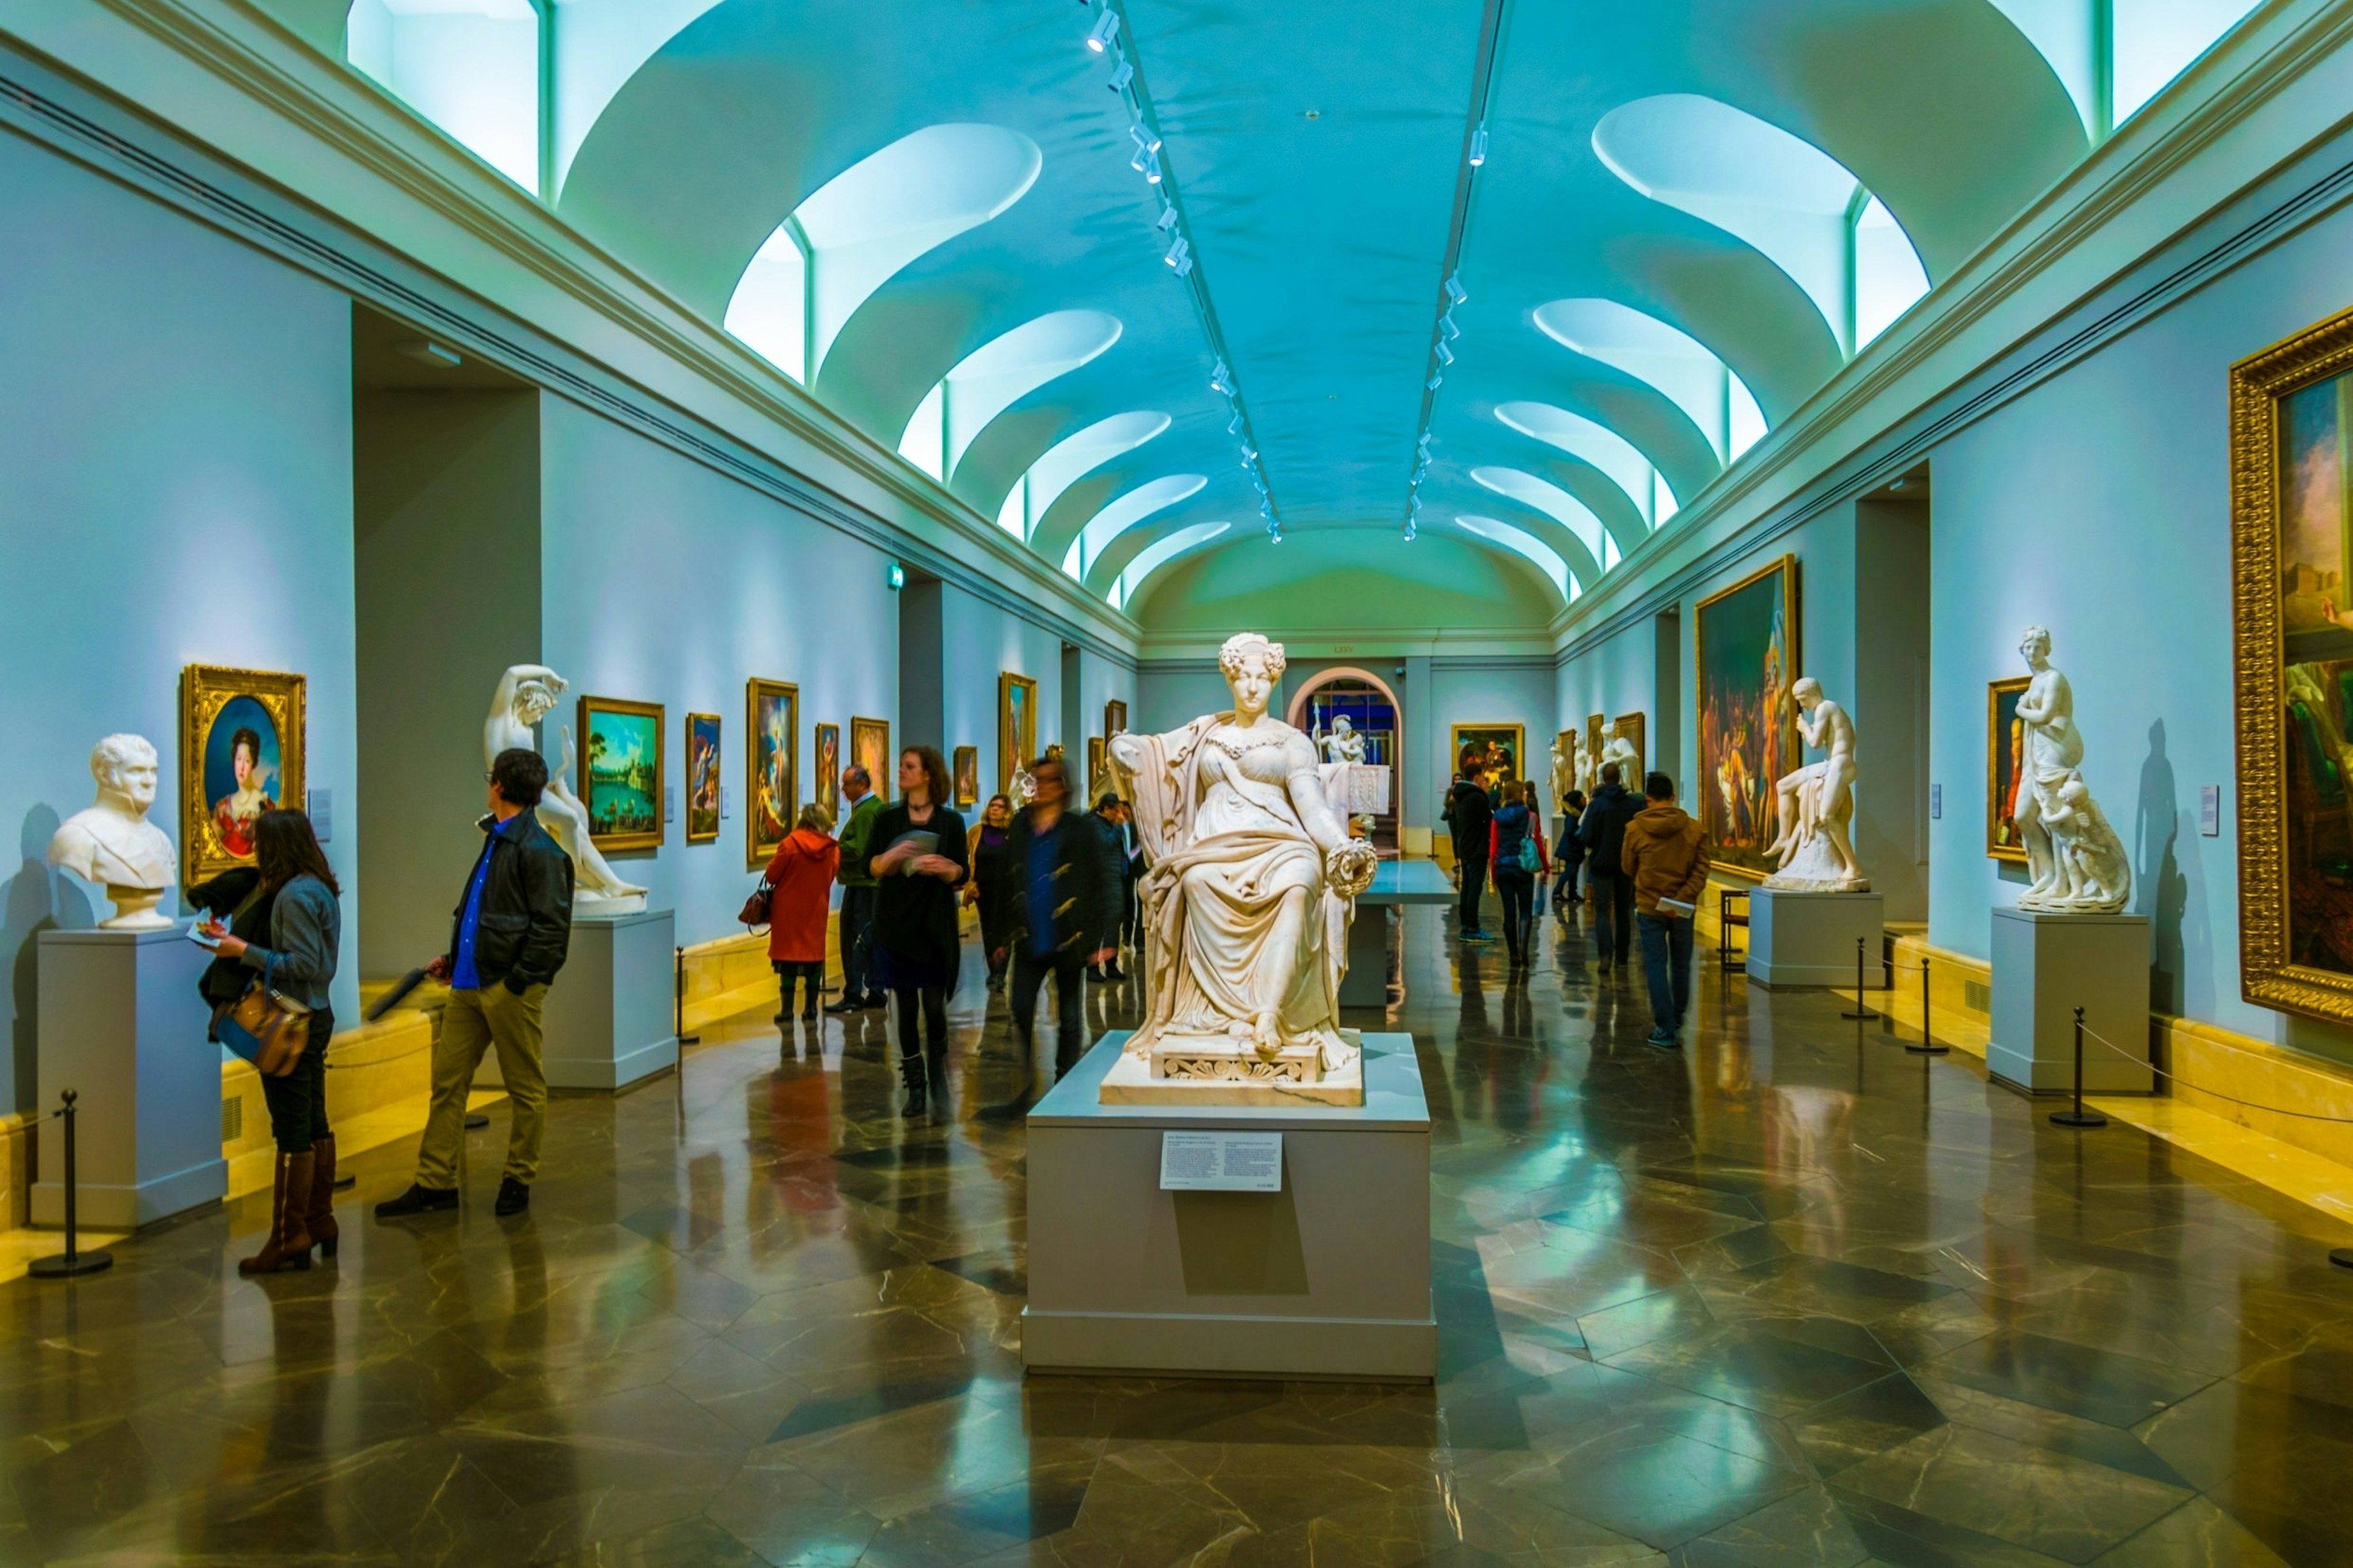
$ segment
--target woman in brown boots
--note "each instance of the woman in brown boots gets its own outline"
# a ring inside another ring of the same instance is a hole
[[[306,815],[294,809],[272,809],[256,819],[256,856],[260,880],[256,898],[269,900],[265,945],[227,934],[219,939],[218,954],[239,962],[269,988],[297,1006],[307,1007],[307,1044],[289,1074],[260,1079],[277,1146],[271,1230],[259,1253],[237,1264],[245,1274],[309,1268],[312,1246],[332,1259],[338,1248],[338,1227],[332,1212],[336,1152],[325,1112],[325,1055],[333,1029],[329,990],[337,967],[340,940],[339,889]]]

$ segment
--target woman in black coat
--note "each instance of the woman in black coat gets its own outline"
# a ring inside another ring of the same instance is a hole
[[[985,806],[980,822],[969,833],[967,839],[971,879],[965,891],[965,901],[977,909],[983,948],[987,965],[989,991],[1002,990],[1009,961],[1014,882],[1018,872],[1009,858],[1009,826],[1012,814],[1010,799],[1002,794],[992,796]]]
[[[879,813],[868,839],[868,870],[877,882],[871,930],[879,985],[897,997],[899,1045],[908,1114],[922,1113],[926,1104],[926,1058],[944,1074],[947,1037],[946,1004],[956,984],[960,947],[956,893],[969,876],[965,825],[947,802],[950,777],[945,761],[934,747],[910,747],[901,752],[898,774],[902,798]],[[923,1040],[918,1044],[917,1006],[923,1014]]]

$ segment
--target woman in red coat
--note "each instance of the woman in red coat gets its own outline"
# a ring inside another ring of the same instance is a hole
[[[823,807],[813,803],[801,808],[795,830],[785,838],[765,870],[765,879],[771,888],[769,955],[780,984],[781,1009],[775,1021],[783,1025],[790,1020],[796,978],[807,980],[803,1017],[817,1020],[825,966],[828,903],[839,857],[838,841],[827,831],[832,821]]]

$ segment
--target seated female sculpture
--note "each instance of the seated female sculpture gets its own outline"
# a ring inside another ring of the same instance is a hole
[[[1234,700],[1233,710],[1202,717],[1169,734],[1114,736],[1109,745],[1152,865],[1140,889],[1149,942],[1149,1014],[1126,1047],[1149,1062],[1155,1051],[1201,1047],[1224,1062],[1172,1069],[1169,1076],[1272,1077],[1278,1058],[1312,1047],[1323,1076],[1355,1064],[1356,1050],[1336,1028],[1337,999],[1354,900],[1369,883],[1377,859],[1370,844],[1349,838],[1308,735],[1266,714],[1267,704],[1286,662],[1282,646],[1256,634],[1240,634],[1224,643],[1219,658]]]

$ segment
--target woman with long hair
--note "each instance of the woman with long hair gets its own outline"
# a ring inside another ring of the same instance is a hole
[[[967,845],[971,879],[965,890],[965,902],[977,908],[984,952],[987,959],[989,991],[1002,991],[1008,964],[1014,879],[1018,873],[1008,856],[1012,807],[1008,795],[993,795],[986,805],[980,822],[968,833]]]
[[[1530,968],[1534,941],[1532,920],[1535,889],[1546,868],[1546,845],[1540,816],[1527,805],[1528,789],[1524,782],[1514,778],[1503,786],[1503,805],[1492,816],[1490,828],[1490,862],[1493,880],[1502,903],[1510,970],[1514,973]]]
[[[221,957],[240,962],[266,988],[307,1011],[307,1044],[289,1073],[260,1079],[277,1147],[271,1230],[259,1253],[238,1262],[239,1272],[250,1274],[310,1268],[312,1245],[330,1259],[337,1253],[339,1230],[332,1213],[336,1153],[325,1101],[325,1056],[334,1026],[330,990],[337,967],[340,941],[340,889],[306,815],[297,809],[269,809],[253,820],[259,897],[270,900],[266,945],[224,932],[216,949]]]
[[[960,946],[956,891],[968,877],[968,848],[964,822],[949,805],[950,775],[944,760],[935,747],[904,748],[899,759],[900,800],[880,811],[870,834],[868,868],[877,886],[872,929],[878,984],[896,997],[902,1073],[906,1090],[906,1112],[918,1115],[926,1108],[927,1061],[943,1075],[947,1040],[946,1003],[956,984]],[[919,1043],[916,1013],[923,1015]]]

